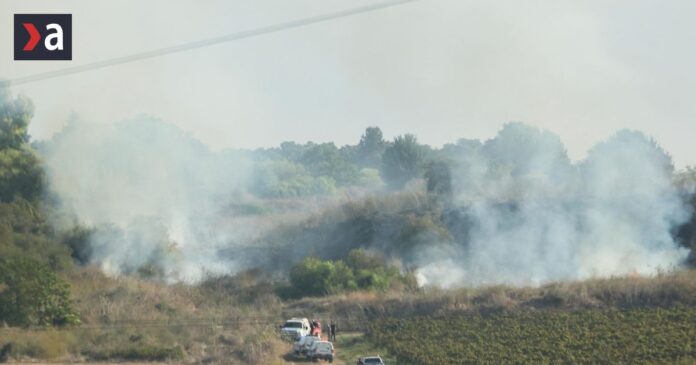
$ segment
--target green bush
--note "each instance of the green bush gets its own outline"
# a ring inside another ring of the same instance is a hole
[[[299,294],[309,296],[317,296],[337,293],[348,290],[355,290],[357,286],[354,279],[352,270],[345,265],[342,261],[323,261],[313,257],[309,257],[293,267],[290,273],[290,282]]]
[[[363,250],[351,250],[345,262],[341,260],[334,261],[328,260],[321,260],[312,256],[293,266],[290,272],[290,282],[293,290],[282,289],[278,294],[285,297],[293,293],[297,296],[319,296],[357,290],[387,290],[394,281],[404,279],[397,268],[386,264],[384,258],[372,255]]]
[[[19,257],[0,261],[0,320],[10,325],[23,326],[55,326],[75,324],[79,323],[79,318],[72,308],[69,291],[69,285],[55,275],[48,267],[28,258]]]

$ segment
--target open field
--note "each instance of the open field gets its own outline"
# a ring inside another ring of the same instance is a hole
[[[686,364],[696,363],[696,308],[650,309],[557,311],[526,311],[485,315],[426,317],[419,317],[408,319],[386,319],[375,322],[367,336],[371,341],[397,355],[397,364],[568,364]]]
[[[338,359],[342,360],[348,364],[354,364],[359,357],[373,355],[380,355],[387,364],[396,364],[396,358],[390,355],[386,349],[376,346],[370,342],[368,340],[363,333],[355,332],[347,333],[337,336],[335,345],[336,345]]]

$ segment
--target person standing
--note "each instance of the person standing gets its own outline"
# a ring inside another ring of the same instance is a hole
[[[329,334],[331,342],[336,340],[336,330],[337,326],[335,322],[332,320],[331,320],[329,328],[330,326]]]

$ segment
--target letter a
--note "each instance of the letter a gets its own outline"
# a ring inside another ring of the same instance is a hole
[[[63,50],[63,34],[62,27],[56,23],[52,23],[47,25],[45,29],[50,30],[52,29],[57,31],[46,36],[44,44],[46,49],[50,51],[59,50]],[[56,40],[53,45],[51,42],[52,38]]]

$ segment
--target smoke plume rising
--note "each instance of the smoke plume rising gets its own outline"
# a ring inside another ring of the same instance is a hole
[[[293,220],[279,218],[278,214],[243,213],[233,207],[251,201],[263,207],[275,201],[254,196],[253,189],[259,178],[281,180],[281,175],[254,175],[255,168],[263,164],[251,152],[230,151],[214,152],[173,126],[145,117],[109,125],[90,124],[74,121],[45,145],[44,151],[51,192],[57,196],[62,217],[96,229],[90,238],[91,260],[113,275],[153,268],[169,281],[198,281],[206,274],[231,274],[248,267],[263,266],[278,270],[267,258],[274,255],[285,261],[318,252],[337,251],[330,247],[322,251],[321,246],[340,242],[381,251],[418,267],[416,274],[421,284],[445,287],[494,284],[533,285],[551,281],[628,274],[650,274],[680,266],[688,252],[674,243],[673,229],[689,219],[691,213],[674,185],[672,160],[655,142],[639,132],[623,130],[592,148],[585,159],[572,164],[558,135],[518,123],[507,124],[496,136],[484,143],[464,139],[457,143],[452,163],[453,198],[445,208],[463,217],[447,229],[466,232],[448,240],[433,234],[409,252],[398,249],[398,239],[378,239],[382,242],[348,242],[352,236],[337,237],[308,233],[285,238],[285,247],[263,246],[263,236],[283,222],[298,225],[310,214],[305,205],[288,209]],[[313,213],[331,207],[329,198],[313,202]],[[364,232],[343,221],[344,232]],[[392,194],[385,190],[374,194]],[[310,196],[295,201],[309,201]]]
[[[457,181],[457,200],[471,219],[468,242],[449,242],[436,244],[422,252],[418,274],[421,283],[447,287],[465,284],[472,285],[506,283],[519,285],[536,284],[553,281],[632,274],[654,274],[659,270],[669,270],[681,264],[688,252],[676,244],[671,233],[674,228],[688,219],[691,213],[680,197],[672,182],[673,170],[671,159],[655,142],[638,132],[624,130],[592,148],[585,159],[575,164],[569,162],[559,138],[547,132],[515,123],[505,126],[495,138],[486,142],[476,153],[464,157]]]
[[[132,272],[148,265],[163,270],[163,274],[171,280],[198,280],[205,272],[224,273],[233,271],[234,263],[218,259],[216,251],[220,247],[254,234],[253,227],[239,219],[222,215],[224,204],[237,194],[247,177],[247,165],[244,159],[231,154],[213,153],[204,146],[175,127],[147,117],[140,118],[111,125],[72,122],[49,142],[45,152],[51,191],[59,197],[62,211],[79,223],[96,229],[91,238],[92,261],[99,264],[106,272],[116,274]]]

